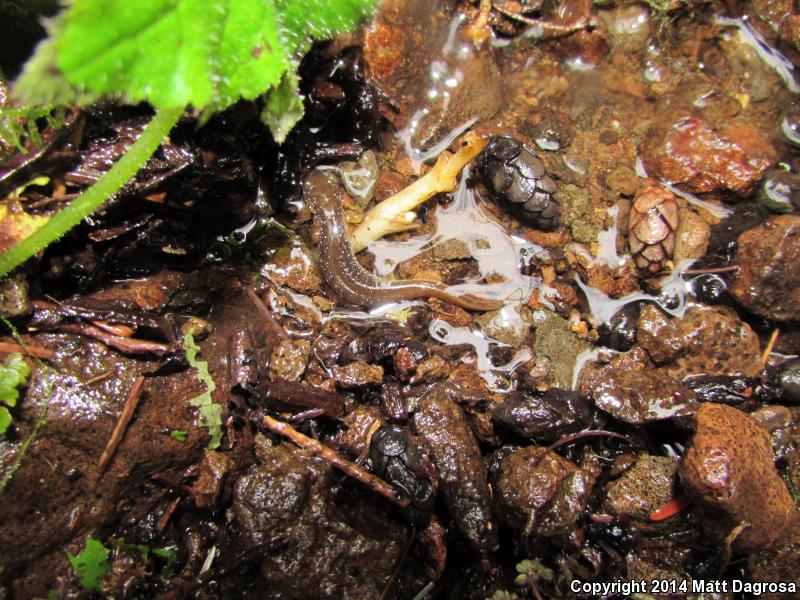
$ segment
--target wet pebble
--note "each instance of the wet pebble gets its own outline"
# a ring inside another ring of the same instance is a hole
[[[650,513],[662,507],[674,499],[676,494],[678,463],[677,458],[641,454],[637,458],[635,464],[620,477],[606,485],[606,495],[602,505],[604,512],[626,518],[631,518],[644,522],[648,522]]]
[[[723,306],[715,307],[698,307],[688,309],[683,318],[677,320],[676,324],[684,340],[686,351],[665,368],[675,379],[679,380],[688,375],[703,373],[710,376],[740,374],[753,377],[760,372],[760,347],[758,337],[748,324],[741,320],[733,310]]]
[[[357,361],[341,366],[334,366],[332,370],[333,377],[339,387],[346,389],[357,389],[375,385],[380,385],[383,378],[383,368],[379,365],[374,365],[361,361]]]
[[[641,302],[631,302],[616,311],[609,321],[601,326],[600,335],[600,342],[604,345],[615,350],[623,352],[628,350],[633,346],[636,341],[637,335],[637,323],[639,315],[644,304]]]
[[[290,381],[299,381],[305,371],[311,348],[311,346],[307,340],[285,340],[275,347],[270,357],[269,372],[270,378],[274,380],[283,379]]]
[[[755,314],[777,321],[793,321],[799,319],[798,304],[800,297],[800,271],[797,267],[800,262],[800,215],[782,215],[769,218],[766,222],[743,233],[739,238],[736,259],[739,269],[734,277],[731,292],[737,301]]]
[[[664,312],[652,305],[648,304],[644,306],[638,318],[636,338],[638,345],[647,350],[652,360],[657,363],[668,363],[678,356],[685,348],[684,338],[677,325],[670,320]]]
[[[800,175],[780,169],[773,169],[767,173],[757,195],[758,201],[769,210],[774,213],[784,214],[796,212],[800,209]]]
[[[769,548],[778,540],[796,511],[794,501],[775,467],[769,433],[746,414],[734,408],[718,404],[706,403],[701,405],[695,416],[695,434],[680,466],[680,475],[684,488],[693,500],[705,510],[704,526],[721,537],[726,537],[735,528],[745,524],[733,541],[733,548],[738,551],[749,552]]]
[[[646,364],[642,362],[634,362],[639,356],[619,355],[605,365],[587,366],[582,372],[579,387],[581,392],[592,397],[597,407],[624,422],[638,424],[692,414],[696,408],[695,396],[694,392],[677,383],[670,375],[661,370],[647,369]]]
[[[308,248],[304,245],[298,244],[292,246],[280,248],[261,269],[261,274],[267,277],[278,285],[286,286],[299,293],[310,294],[318,292],[321,281],[315,262]]]
[[[677,185],[692,193],[722,192],[745,193],[752,189],[775,160],[776,154],[770,142],[754,129],[744,124],[730,123],[718,129],[699,119],[693,118],[684,118],[675,123],[654,128],[648,134],[642,148],[644,164],[650,175]]]
[[[679,211],[679,222],[676,234],[675,245],[673,257],[676,262],[688,259],[698,259],[704,256],[707,250],[711,231],[709,223],[692,210],[684,208]]]
[[[563,435],[579,431],[589,426],[592,421],[593,412],[590,399],[576,392],[550,387],[545,393],[539,394],[516,392],[506,395],[502,402],[492,408],[492,417],[495,423],[512,431],[518,435],[541,442],[553,442]]]
[[[421,442],[426,449],[438,473],[440,489],[448,509],[459,529],[475,551],[483,553],[492,552],[498,545],[497,528],[493,520],[486,468],[483,462],[480,449],[470,429],[463,411],[449,396],[446,387],[439,385],[429,392],[420,402],[413,420],[413,426]]]
[[[530,446],[511,453],[500,462],[496,486],[496,498],[500,517],[512,527],[525,535],[548,536],[566,533],[583,510],[592,490],[594,479],[588,472],[552,451],[542,447]]]
[[[780,366],[778,378],[777,379],[781,396],[784,400],[795,403],[800,403],[800,358],[795,358],[784,363]]]

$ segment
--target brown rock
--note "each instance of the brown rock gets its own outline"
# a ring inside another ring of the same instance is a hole
[[[285,340],[275,347],[271,355],[269,367],[269,375],[272,380],[283,379],[290,381],[299,381],[305,371],[311,347],[308,341],[304,340]]]
[[[476,440],[460,407],[449,398],[445,386],[439,384],[421,400],[413,421],[414,428],[438,472],[441,491],[449,511],[464,536],[475,550],[484,553],[493,551],[498,545],[497,529],[493,521],[486,469]]]
[[[622,354],[601,366],[588,366],[582,372],[579,387],[581,392],[592,397],[598,407],[616,418],[629,423],[638,424],[692,414],[696,408],[695,393],[679,384],[669,375],[662,370],[648,369],[645,363],[632,362],[630,356]]]
[[[638,456],[634,466],[617,479],[609,483],[606,487],[607,492],[602,506],[604,511],[620,516],[633,518],[643,521],[648,521],[650,513],[662,507],[675,498],[678,466],[678,460],[674,458],[643,454]]]
[[[343,366],[333,366],[333,376],[339,387],[347,389],[354,389],[366,387],[372,385],[378,385],[382,382],[383,374],[383,368],[379,365],[372,365],[362,361],[356,361]]]
[[[368,437],[373,428],[384,424],[384,418],[380,407],[372,405],[360,405],[343,417],[342,422],[345,427],[337,436],[337,442],[355,458],[367,449]]]
[[[680,474],[685,490],[706,512],[706,522],[711,530],[722,529],[725,536],[741,525],[745,525],[732,542],[736,551],[749,552],[772,548],[797,510],[790,494],[775,467],[769,433],[746,414],[736,409],[721,404],[703,403],[695,415],[695,436],[680,466]]]
[[[286,286],[300,293],[311,294],[318,292],[321,280],[314,261],[306,245],[296,244],[290,247],[284,247],[275,252],[268,263],[261,268],[262,273],[278,285]]]
[[[642,148],[645,167],[651,176],[671,182],[692,193],[723,192],[746,193],[759,181],[764,173],[776,160],[775,149],[760,133],[746,125],[732,123],[718,130],[703,121],[693,118],[685,118],[668,127],[656,128],[650,131]]]
[[[686,352],[678,358],[666,369],[675,379],[680,380],[687,375],[703,373],[710,376],[740,374],[748,376],[756,376],[760,371],[760,354],[758,337],[746,323],[740,320],[734,311],[725,307],[692,307],[677,324],[686,345]]]
[[[501,517],[511,526],[522,531],[527,535],[540,535],[545,536],[563,533],[572,525],[588,499],[594,481],[590,474],[570,461],[543,447],[530,446],[513,452],[502,460],[497,480],[497,501]],[[571,510],[566,510],[564,500],[567,496],[571,498]]]
[[[648,304],[643,307],[638,318],[636,338],[637,344],[646,350],[654,362],[663,363],[671,361],[685,348],[683,335],[676,324],[672,321],[660,310],[652,305]]]
[[[739,303],[760,316],[779,321],[792,321],[800,319],[800,250],[800,215],[782,215],[771,218],[764,223],[741,234],[738,239],[738,249],[736,261],[740,269],[733,282],[731,292]]]
[[[679,211],[679,221],[678,228],[676,232],[675,247],[673,257],[675,261],[680,261],[686,259],[696,259],[700,258],[706,254],[710,237],[710,224],[692,210],[684,208]]]

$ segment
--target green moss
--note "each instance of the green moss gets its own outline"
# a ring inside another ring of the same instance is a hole
[[[548,311],[548,317],[536,328],[534,344],[534,351],[537,358],[544,356],[548,357],[551,363],[551,376],[555,385],[561,388],[570,389],[572,384],[573,371],[577,356],[586,349],[591,348],[590,344],[580,339],[570,330],[568,321],[553,313]]]

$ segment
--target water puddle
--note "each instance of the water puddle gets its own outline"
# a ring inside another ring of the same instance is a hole
[[[662,281],[660,293],[656,295],[640,292],[627,295],[618,299],[614,299],[597,289],[588,286],[576,276],[575,281],[583,292],[589,304],[590,311],[599,324],[608,323],[617,311],[628,304],[639,301],[649,301],[654,303],[667,313],[676,317],[683,317],[689,305],[687,297],[690,293],[690,287],[683,277],[683,273],[694,261],[689,259],[678,263],[674,271]]]
[[[472,330],[466,327],[455,327],[440,319],[431,321],[429,332],[434,340],[447,345],[469,345],[474,348],[476,357],[474,361],[474,365],[477,371],[492,391],[503,392],[510,392],[513,388],[509,377],[502,375],[511,373],[519,366],[532,358],[532,352],[527,348],[522,348],[516,352],[510,361],[504,365],[494,366],[491,362],[489,354],[490,346],[499,343],[479,331]],[[471,359],[465,357],[464,362],[472,363]]]

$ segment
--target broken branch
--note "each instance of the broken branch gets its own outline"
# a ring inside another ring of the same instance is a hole
[[[299,432],[288,424],[272,418],[267,415],[261,415],[261,424],[271,431],[287,438],[314,456],[321,458],[351,477],[359,481],[374,491],[400,507],[405,507],[409,505],[409,500],[397,496],[391,486],[381,479],[354,463],[342,457],[333,450],[325,446],[318,441]]]
[[[442,153],[431,170],[425,175],[402,190],[373,207],[365,215],[363,221],[351,235],[351,244],[354,254],[364,249],[369,243],[382,237],[387,234],[410,229],[416,215],[411,211],[437,193],[456,191],[458,183],[456,178],[466,164],[478,155],[489,141],[470,131],[464,136],[461,148],[454,154]]]

